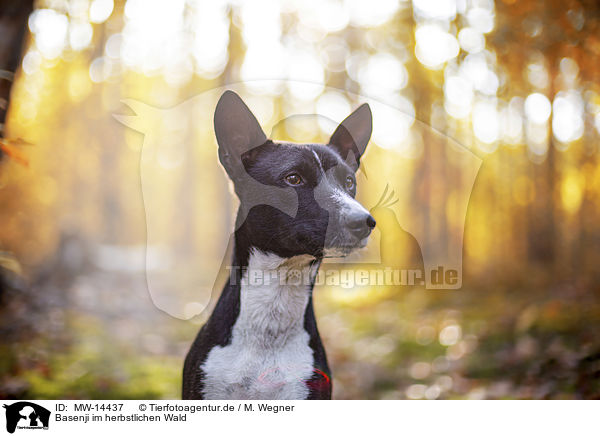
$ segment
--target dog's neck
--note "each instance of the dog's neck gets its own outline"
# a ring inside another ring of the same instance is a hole
[[[274,254],[252,249],[249,254],[247,269],[243,273],[240,294],[240,313],[236,324],[234,333],[253,340],[248,342],[260,342],[260,347],[277,347],[283,345],[289,336],[303,332],[305,314],[318,266],[313,257],[307,255],[297,256],[290,258],[283,258]]]
[[[232,283],[233,276],[225,289],[218,306],[211,317],[212,326],[207,329],[211,332],[222,332],[230,326],[230,333],[225,342],[218,342],[213,346],[201,366],[204,376],[202,391],[206,398],[271,398],[292,399],[309,398],[312,394],[308,383],[318,383],[313,380],[327,379],[328,367],[316,327],[311,301],[311,291],[318,264],[311,256],[280,257],[274,254],[250,248],[247,257],[247,266],[238,273],[239,282]],[[322,395],[331,389],[327,382],[316,394]]]
[[[288,257],[279,256],[264,250],[258,250],[251,244],[247,227],[242,225],[235,233],[230,277],[221,294],[211,316],[199,334],[186,361],[186,389],[201,393],[204,398],[304,398],[322,399],[331,397],[330,373],[324,348],[320,338],[312,305],[312,291],[321,260],[308,255]],[[201,379],[194,379],[190,372],[199,367]]]

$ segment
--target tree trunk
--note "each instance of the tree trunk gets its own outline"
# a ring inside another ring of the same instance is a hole
[[[33,9],[33,0],[0,0],[0,137],[4,137],[4,126],[9,105],[10,99],[10,94],[15,73],[20,63],[22,55],[22,50],[27,32],[27,24],[28,18]],[[0,157],[3,155],[0,149]]]

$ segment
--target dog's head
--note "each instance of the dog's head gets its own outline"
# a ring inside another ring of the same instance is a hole
[[[278,142],[267,139],[256,119],[238,95],[227,90],[219,100],[215,113],[215,131],[219,147],[219,158],[232,181],[241,203],[244,231],[248,245],[284,257],[307,254],[319,257],[347,255],[356,248],[364,247],[371,231],[375,226],[375,220],[356,199],[356,172],[370,137],[372,128],[372,117],[369,105],[363,104],[339,125],[327,144],[297,144]],[[292,216],[285,212],[292,202],[296,213]]]

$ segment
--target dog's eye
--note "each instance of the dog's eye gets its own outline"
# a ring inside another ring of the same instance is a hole
[[[298,174],[294,173],[285,177],[286,182],[291,185],[296,185],[294,186],[300,185],[303,183],[303,179]]]
[[[354,183],[355,183],[353,178],[349,176],[348,176],[345,181],[345,185],[347,189],[351,189],[354,187]]]

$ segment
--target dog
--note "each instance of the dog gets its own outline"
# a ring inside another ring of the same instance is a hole
[[[221,97],[215,109],[214,124],[220,162],[231,180],[240,202],[234,236],[234,249],[229,278],[211,315],[199,332],[185,359],[182,388],[182,399],[273,399],[331,399],[332,387],[330,371],[313,310],[312,292],[317,272],[323,258],[344,256],[365,245],[376,221],[356,199],[356,172],[372,132],[372,115],[368,104],[361,105],[338,126],[327,144],[297,144],[273,141],[267,138],[255,117],[237,94],[227,90]]]

